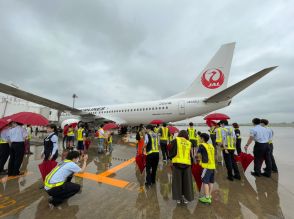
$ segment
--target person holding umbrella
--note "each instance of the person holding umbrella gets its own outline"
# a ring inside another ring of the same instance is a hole
[[[187,204],[189,200],[190,202],[194,200],[193,186],[192,179],[192,174],[191,167],[193,159],[192,156],[192,144],[189,140],[188,132],[182,129],[179,133],[178,137],[171,142],[171,149],[169,155],[172,160],[173,167],[172,170],[172,194],[173,200],[177,200],[177,204],[182,204],[180,203]]]
[[[159,151],[158,136],[154,131],[154,127],[150,124],[146,126],[147,132],[145,136],[145,144],[147,157],[146,158],[146,180],[145,185],[146,187],[150,187],[151,185],[156,183],[156,175],[159,159]]]
[[[14,176],[21,175],[20,171],[19,170],[22,163],[25,151],[25,147],[24,142],[28,135],[26,131],[22,126],[22,124],[14,122],[11,123],[12,128],[9,131],[9,138],[11,143],[10,146],[10,157],[8,167],[8,176]]]
[[[0,175],[5,175],[7,174],[7,170],[4,170],[4,166],[8,159],[9,155],[10,148],[9,145],[9,130],[11,128],[7,125],[1,130],[0,135]]]
[[[57,128],[55,124],[49,124],[51,125],[47,125],[47,131],[48,135],[44,140],[44,148],[42,154],[42,158],[44,158],[44,160],[56,160],[58,156],[58,138],[57,134],[58,132]]]

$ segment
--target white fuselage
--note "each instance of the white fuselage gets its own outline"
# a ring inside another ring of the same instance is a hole
[[[122,120],[122,124],[127,125],[131,125],[148,124],[154,120],[162,120],[166,122],[174,122],[187,119],[198,116],[206,114],[210,112],[224,107],[229,105],[231,101],[226,101],[218,103],[206,103],[202,101],[206,98],[198,98],[193,98],[168,99],[156,101],[144,102],[125,104],[116,105],[96,106],[91,107],[79,108],[81,110],[94,115],[98,118],[100,117],[107,118],[116,118]],[[74,116],[70,114],[62,113],[60,118],[61,122],[68,119],[75,119],[80,120],[80,116]]]

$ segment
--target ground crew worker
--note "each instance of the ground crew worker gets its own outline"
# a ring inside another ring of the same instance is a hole
[[[47,131],[48,135],[44,140],[44,149],[42,153],[42,158],[43,156],[44,160],[56,160],[58,156],[58,134],[57,136],[58,131],[56,126],[55,124],[51,124],[47,126]]]
[[[145,136],[146,155],[147,153],[146,162],[146,180],[145,185],[147,188],[156,183],[156,173],[158,165],[159,159],[159,151],[158,136],[154,131],[154,127],[151,125],[147,125],[146,130],[147,128],[147,132]]]
[[[5,163],[7,162],[9,155],[10,151],[9,142],[9,131],[10,127],[8,126],[7,126],[3,128],[0,133],[0,175],[5,175],[7,174],[7,170],[4,170]]]
[[[208,144],[209,139],[209,135],[203,132],[200,136],[200,141],[199,148],[197,154],[197,161],[198,159],[200,165],[203,169],[201,177],[202,182],[204,186],[204,196],[199,198],[199,202],[211,204],[212,202],[212,193],[215,175],[215,171],[216,167],[215,162],[215,149],[213,145],[212,144]]]
[[[114,133],[112,132],[111,132],[108,137],[108,143],[107,141],[108,149],[109,153],[112,153],[113,149],[112,143],[113,141],[113,137]]]
[[[270,156],[270,150],[268,142],[270,141],[270,136],[268,130],[260,125],[261,121],[259,118],[253,118],[252,122],[254,126],[255,127],[250,130],[250,136],[244,148],[246,152],[248,148],[252,141],[255,141],[254,150],[253,148],[254,160],[254,172],[251,172],[252,175],[258,177],[262,175],[267,177],[271,177],[272,167]],[[261,167],[263,160],[265,160],[266,168],[264,173],[261,173]]]
[[[236,137],[236,148],[238,156],[242,151],[241,146],[241,142],[242,138],[241,140],[241,135],[240,131],[239,126],[237,123],[233,123],[232,125],[234,128],[235,133]]]
[[[80,123],[79,125],[79,129],[77,131],[77,142],[78,140],[77,149],[81,154],[84,154],[85,146],[86,136],[85,127],[84,129],[84,124]]]
[[[273,155],[273,136],[274,134],[272,129],[268,126],[269,122],[269,121],[265,119],[261,119],[261,125],[266,128],[267,128],[268,131],[270,136],[269,146],[270,150],[270,155],[272,166],[272,172],[277,173],[278,171],[277,165],[276,164],[275,159]]]
[[[30,151],[30,142],[32,138],[32,129],[31,125],[27,125],[26,132],[27,130],[28,136],[25,140],[25,154],[32,154],[30,155],[34,154]]]
[[[158,133],[160,129],[160,125],[158,123],[155,128],[154,126],[154,132],[157,133]]]
[[[193,123],[191,122],[190,121],[189,126],[187,130],[189,137],[190,142],[192,143],[192,147],[195,148],[197,147],[197,140],[196,135],[197,137],[196,130],[197,129],[193,128]]]
[[[78,151],[70,151],[67,156],[65,160],[56,167],[46,176],[45,183],[45,191],[53,198],[49,199],[49,205],[57,206],[70,197],[76,194],[80,189],[80,185],[71,182],[72,177],[74,173],[81,173],[85,170],[87,163],[88,156],[83,154],[83,164],[81,169],[76,163],[78,163],[80,155]]]
[[[235,150],[236,136],[233,127],[229,126],[228,121],[224,120],[220,122],[222,127],[222,135],[223,139],[222,143],[223,149],[223,156],[227,170],[227,175],[228,173],[227,179],[233,182],[234,178],[239,180],[241,179],[237,164],[236,163],[234,156]]]
[[[106,136],[103,128],[104,126],[104,124],[101,124],[100,127],[97,132],[98,134],[98,153],[103,153],[104,149],[104,144],[105,138]]]
[[[68,131],[67,134],[67,145],[68,149],[73,149],[74,145],[75,136],[74,131],[74,129],[72,125],[69,125]]]
[[[218,124],[217,122],[215,131],[216,133],[216,152],[217,162],[220,164],[224,163],[223,162],[222,147],[223,136],[222,138],[222,128],[219,122]]]
[[[170,157],[172,160],[173,167],[172,170],[172,194],[173,200],[176,200],[178,204],[187,204],[189,200],[189,202],[194,200],[194,196],[193,187],[191,167],[193,161],[192,156],[192,143],[188,140],[189,138],[187,131],[181,130],[178,136],[171,142],[171,146]]]
[[[67,140],[68,128],[69,128],[67,123],[64,127],[63,132],[63,149],[67,148],[65,146],[65,142],[67,142]]]
[[[163,162],[167,162],[168,155],[167,150],[167,146],[170,135],[169,129],[167,128],[167,124],[165,123],[163,123],[163,126],[159,129],[158,133],[160,136],[160,145],[162,153],[163,158]]]
[[[24,143],[25,139],[27,138],[28,134],[25,129],[21,126],[22,124],[14,122],[13,121],[11,125],[12,127],[9,131],[9,139],[11,143],[10,150],[10,157],[8,167],[8,176],[14,176],[21,175],[20,171],[19,170],[23,160],[25,150]]]
[[[215,130],[216,128],[216,124],[214,123],[212,123],[212,125],[209,130],[210,138],[212,142],[212,144],[216,149],[216,134]]]
[[[200,138],[201,132],[199,131],[198,130],[196,138],[197,148],[199,146],[200,142]]]

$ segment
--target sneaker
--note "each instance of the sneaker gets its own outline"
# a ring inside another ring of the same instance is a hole
[[[187,204],[188,204],[188,201],[184,199],[180,201],[182,202],[180,203]]]
[[[265,173],[261,173],[262,176],[270,178],[271,176],[269,174]]]
[[[211,202],[211,198],[208,198],[204,196],[204,197],[199,198],[199,200],[201,203],[210,204],[211,204],[212,200]]]
[[[181,204],[181,200],[177,200],[177,202],[176,200],[177,204]]]

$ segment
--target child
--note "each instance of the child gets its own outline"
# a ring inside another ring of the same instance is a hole
[[[205,196],[199,198],[199,201],[203,203],[211,204],[212,200],[212,196],[211,195],[213,187],[214,182],[215,164],[215,153],[213,145],[207,143],[209,140],[209,135],[203,132],[200,136],[200,141],[199,148],[197,153],[199,162],[203,170],[201,177],[203,185],[204,185],[204,190]]]

